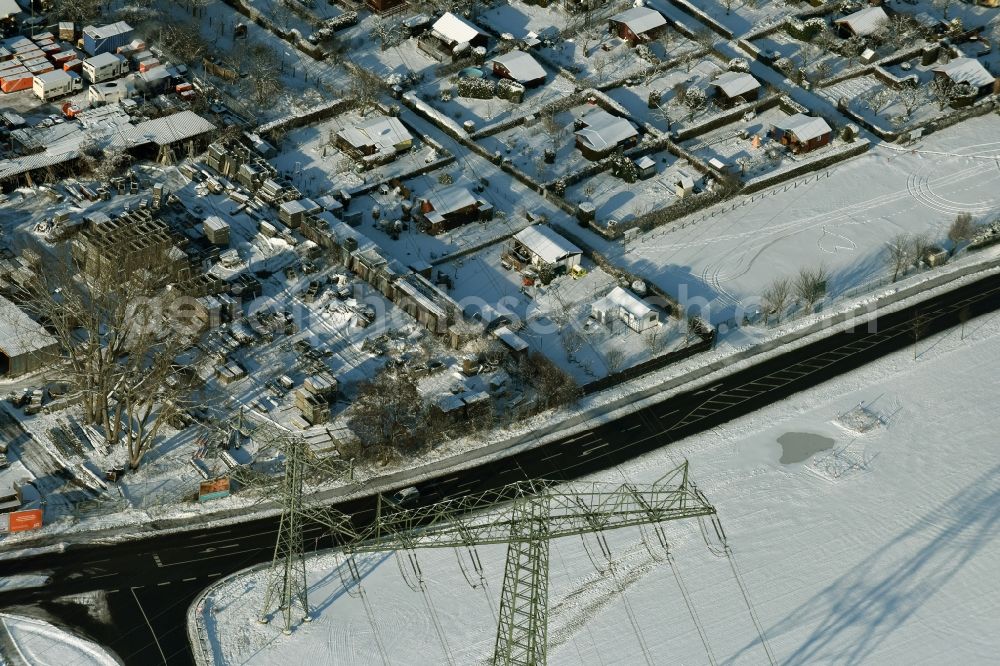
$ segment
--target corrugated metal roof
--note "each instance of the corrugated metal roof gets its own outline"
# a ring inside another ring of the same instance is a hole
[[[22,310],[13,303],[0,295],[0,347],[7,356],[13,357],[40,351],[50,348],[56,344],[56,340],[39,324],[34,321]]]
[[[192,111],[186,110],[173,115],[141,122],[134,125],[130,123],[122,127],[119,136],[113,141],[113,145],[119,145],[136,146],[148,143],[155,143],[159,145],[166,145],[206,133],[214,130],[216,126]]]

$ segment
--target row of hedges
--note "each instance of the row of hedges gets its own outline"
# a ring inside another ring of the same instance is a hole
[[[286,115],[260,126],[257,131],[262,135],[266,135],[268,140],[274,140],[276,133],[286,132],[291,129],[304,126],[337,115],[354,103],[352,99],[336,99],[313,107],[302,113]]]

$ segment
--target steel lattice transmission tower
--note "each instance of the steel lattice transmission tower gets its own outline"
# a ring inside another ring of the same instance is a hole
[[[293,606],[297,601],[302,611],[302,622],[310,622],[303,543],[303,491],[306,462],[306,443],[300,438],[292,437],[287,440],[285,450],[286,459],[284,480],[281,485],[282,501],[282,510],[276,545],[262,613],[259,619],[263,624],[269,621],[268,612],[276,603],[284,618],[284,633],[291,633]]]
[[[447,499],[433,504],[407,509],[378,496],[375,520],[364,529],[354,530],[348,517],[337,511],[303,507],[301,500],[287,502],[288,510],[323,524],[342,540],[347,555],[422,548],[469,548],[489,544],[508,546],[493,661],[495,665],[542,666],[546,663],[548,600],[549,546],[552,539],[713,515],[717,511],[689,479],[686,461],[650,485],[594,483],[570,483],[559,485],[553,481],[531,480],[509,484],[498,489]],[[299,569],[287,561],[280,569],[276,552],[273,581],[285,581],[283,599],[294,600],[300,578]],[[290,539],[283,530],[278,549]],[[285,485],[290,491],[301,490],[301,485]],[[301,530],[301,520],[286,524]],[[290,622],[290,606],[285,605],[286,622]],[[301,540],[297,556],[301,562]],[[300,599],[305,607],[304,591]]]
[[[277,490],[280,494],[282,510],[275,549],[262,611],[258,618],[261,623],[269,623],[273,610],[281,611],[284,621],[283,632],[289,634],[293,625],[293,610],[297,602],[302,614],[302,621],[307,622],[311,620],[308,601],[303,539],[303,528],[310,515],[304,496],[304,488],[307,477],[318,475],[336,476],[343,472],[346,464],[338,460],[319,460],[313,456],[306,441],[299,435],[278,429],[272,424],[257,424],[253,430],[253,437],[259,444],[281,451],[285,458],[285,474],[278,484],[274,484],[269,477],[254,476],[243,474],[237,478],[254,489],[265,491]],[[340,532],[349,530],[349,518],[341,513],[321,512],[323,525]]]

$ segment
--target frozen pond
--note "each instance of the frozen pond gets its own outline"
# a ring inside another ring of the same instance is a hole
[[[788,432],[778,437],[777,441],[782,447],[782,454],[779,462],[783,464],[792,464],[802,462],[819,452],[831,449],[836,441],[831,438],[813,433],[799,432]]]

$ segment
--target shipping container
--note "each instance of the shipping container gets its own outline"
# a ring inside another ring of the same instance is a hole
[[[52,45],[45,46],[41,49],[47,56],[51,57],[52,54],[60,53],[63,49],[62,45],[56,44],[50,44]]]
[[[39,64],[28,67],[29,72],[36,76],[42,74],[48,73],[55,70],[54,64],[48,62],[44,62]],[[64,71],[60,69],[59,71]]]
[[[23,73],[19,73],[4,77],[0,83],[0,89],[5,93],[9,93],[31,89],[33,85],[34,76],[25,69]]]
[[[58,25],[59,37],[61,40],[72,41],[75,35],[75,25],[71,22],[60,22]]]
[[[132,40],[133,30],[126,22],[121,21],[116,23],[102,26],[86,26],[83,30],[83,48],[86,53],[92,56],[104,53],[115,53],[118,48],[127,44]]]
[[[29,69],[34,66],[41,64],[49,63],[48,59],[44,57],[35,57],[37,58],[26,59],[22,59],[22,64],[24,67]]]
[[[175,87],[175,91],[179,93],[185,91],[189,91],[193,89],[193,84],[186,82],[185,83],[177,84]]]
[[[55,54],[51,56],[51,60],[55,63],[60,65],[63,63],[76,58],[76,54],[75,51],[67,50]]]
[[[160,62],[155,59],[149,59],[143,61],[139,63],[139,72],[146,72],[155,67],[159,66]]]
[[[82,61],[75,59],[63,63],[63,70],[67,72],[72,71],[78,73],[82,70]]]

